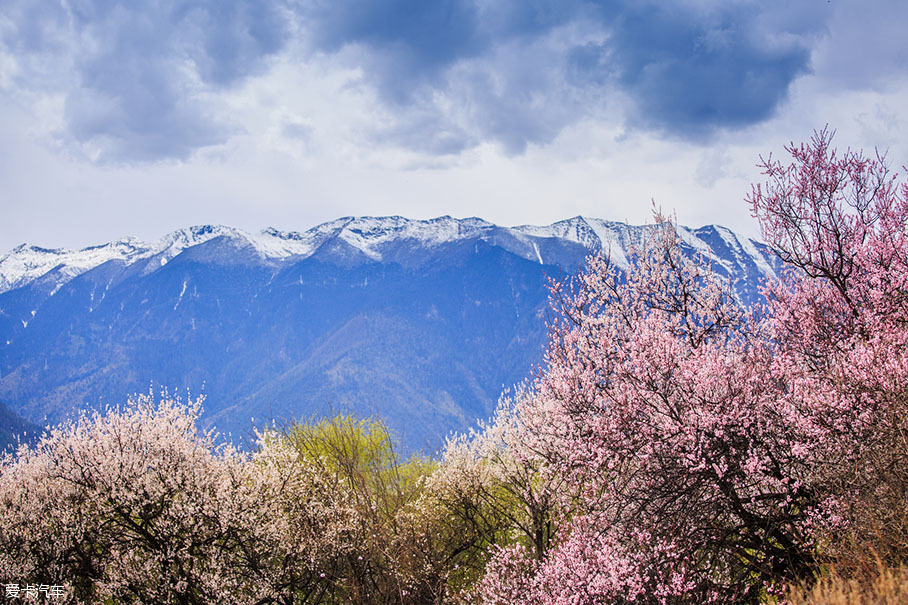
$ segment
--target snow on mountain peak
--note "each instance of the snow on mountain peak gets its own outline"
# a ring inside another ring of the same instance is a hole
[[[282,259],[295,256],[308,256],[324,241],[331,236],[331,231],[317,231],[318,228],[304,232],[284,232],[270,226],[251,238],[254,246],[264,258],[275,259]]]
[[[244,233],[238,229],[217,225],[198,225],[176,230],[164,236],[151,246],[154,254],[163,254],[169,260],[177,255],[185,249],[205,242],[218,237],[245,237]]]
[[[185,250],[217,238],[227,238],[242,246],[251,246],[262,260],[281,262],[286,259],[308,257],[330,240],[340,240],[379,262],[393,245],[404,240],[417,247],[431,248],[473,237],[499,243],[498,233],[505,232],[521,243],[511,251],[534,261],[544,262],[541,250],[546,239],[559,239],[608,254],[614,264],[623,268],[629,266],[627,251],[642,241],[645,232],[654,226],[636,226],[595,218],[578,216],[545,226],[524,225],[509,228],[501,227],[476,217],[458,219],[446,216],[423,220],[408,219],[400,216],[376,217],[341,217],[303,232],[283,231],[270,227],[255,234],[219,225],[199,225],[176,230],[149,244],[130,237],[80,250],[48,249],[24,243],[0,258],[0,293],[22,286],[55,270],[57,286],[107,261],[115,260],[130,264],[142,259],[157,258],[145,271],[152,271],[168,262]],[[751,257],[761,273],[772,275],[773,271],[758,243],[737,236],[723,227],[709,226],[694,230],[678,226],[683,242],[715,258],[716,246],[728,249],[718,261],[727,268],[747,257]]]
[[[426,246],[435,246],[467,238],[479,236],[483,232],[495,227],[491,223],[475,218],[461,220],[446,216],[423,220],[415,220],[397,216],[390,217],[363,217],[351,219],[340,232],[339,237],[375,260],[381,259],[380,247],[385,243],[401,240],[412,240]]]
[[[608,255],[612,263],[622,268],[628,268],[627,250],[641,242],[643,232],[652,226],[631,226],[623,223],[588,217],[578,216],[546,226],[524,225],[512,228],[517,232],[529,236],[540,238],[556,238],[573,242]]]
[[[81,250],[57,249],[50,249],[28,244],[22,244],[0,258],[0,293],[19,287],[58,268],[66,279],[70,279],[83,272],[111,260],[123,260],[128,262],[146,252],[147,248],[137,239],[129,237],[105,244],[85,248]]]

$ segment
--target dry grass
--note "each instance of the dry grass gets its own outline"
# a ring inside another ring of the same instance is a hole
[[[797,587],[789,591],[788,598],[792,605],[908,605],[908,568],[903,567],[897,568],[887,567],[878,560],[875,572],[857,577],[844,577],[834,570],[822,577],[811,588]]]

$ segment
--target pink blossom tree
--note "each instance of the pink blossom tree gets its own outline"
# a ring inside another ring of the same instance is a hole
[[[809,468],[801,442],[807,437],[795,430],[777,408],[778,382],[763,369],[773,354],[757,320],[742,311],[728,286],[711,271],[708,259],[685,258],[675,226],[662,219],[634,258],[634,269],[622,275],[604,258],[593,258],[570,292],[555,286],[561,319],[553,324],[544,372],[536,384],[537,394],[524,412],[538,442],[537,451],[546,452],[563,475],[571,477],[582,497],[585,515],[573,534],[541,568],[542,577],[565,578],[564,571],[588,569],[603,596],[629,602],[665,599],[693,601],[756,599],[772,580],[806,574],[813,566],[811,538],[804,525],[815,498],[806,482]],[[587,556],[596,551],[599,563],[590,568]],[[577,590],[589,590],[588,582],[577,582]],[[592,551],[583,546],[591,541],[600,546]]]
[[[908,379],[908,205],[905,185],[899,186],[881,159],[830,150],[831,134],[824,129],[807,145],[787,147],[793,161],[787,166],[768,158],[762,165],[769,182],[754,188],[749,200],[770,244],[790,268],[777,283],[767,285],[767,305],[746,311],[738,305],[729,286],[711,271],[710,259],[685,257],[676,226],[661,217],[623,275],[603,257],[591,257],[588,268],[572,284],[552,286],[558,316],[552,325],[544,366],[521,413],[532,437],[532,447],[571,482],[583,501],[570,533],[542,562],[535,563],[518,549],[506,549],[493,562],[475,594],[488,602],[757,602],[787,581],[811,578],[836,531],[848,526],[881,490],[903,506],[908,499],[904,441]],[[524,586],[524,596],[508,593],[508,586]]]
[[[837,503],[836,517],[849,524],[853,540],[868,542],[875,554],[903,561],[908,557],[908,382],[908,185],[890,171],[883,155],[868,156],[848,150],[841,154],[830,145],[834,134],[827,128],[816,132],[809,143],[785,147],[793,160],[788,165],[769,157],[761,161],[767,183],[754,186],[748,200],[768,242],[792,270],[766,289],[773,319],[768,324],[768,336],[776,345],[772,371],[789,385],[786,398],[809,422],[814,441],[805,445],[823,455],[814,472]]]

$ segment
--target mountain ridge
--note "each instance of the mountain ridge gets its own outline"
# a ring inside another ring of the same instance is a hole
[[[148,245],[131,237],[73,252],[22,245],[0,258],[0,367],[0,401],[24,419],[42,426],[69,418],[82,409],[124,401],[130,393],[146,392],[150,383],[207,395],[203,426],[238,435],[268,420],[290,420],[339,411],[384,417],[407,448],[427,450],[437,447],[451,430],[463,430],[491,412],[502,390],[524,380],[541,360],[546,334],[544,318],[549,309],[547,279],[575,274],[591,251],[605,251],[618,267],[627,267],[628,250],[652,228],[578,216],[545,226],[502,227],[478,218],[415,221],[401,217],[343,217],[301,232],[266,229],[256,235],[228,227],[207,225],[179,229]],[[744,304],[756,300],[760,280],[775,275],[778,264],[766,246],[718,226],[678,227],[686,255],[709,254],[717,271],[733,280],[738,297]]]
[[[436,246],[453,241],[475,237],[492,237],[496,231],[509,234],[529,247],[520,254],[544,264],[538,245],[539,239],[558,239],[580,244],[591,250],[607,250],[614,254],[613,262],[622,267],[628,266],[625,253],[629,243],[639,239],[639,234],[653,225],[632,225],[580,215],[544,226],[526,225],[503,227],[476,217],[456,219],[447,215],[431,219],[417,220],[397,216],[379,217],[343,217],[318,225],[304,232],[279,230],[270,226],[255,234],[222,225],[198,225],[172,231],[151,244],[130,236],[80,249],[49,248],[23,243],[0,257],[0,294],[23,286],[55,270],[61,271],[60,280],[71,279],[106,262],[119,261],[128,265],[156,257],[162,266],[187,249],[219,237],[247,240],[264,261],[309,257],[330,240],[338,238],[377,262],[384,260],[379,248],[391,241],[412,240],[425,245]],[[695,249],[710,250],[698,234],[711,230],[721,233],[731,245],[740,247],[756,260],[764,260],[765,255],[755,248],[762,244],[717,225],[706,225],[696,229],[679,226],[680,233]],[[770,275],[774,270],[766,263],[760,263]]]

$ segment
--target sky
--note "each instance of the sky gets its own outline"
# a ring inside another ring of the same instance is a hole
[[[0,10],[0,254],[24,242],[47,247],[83,247],[130,236],[152,241],[177,228],[200,224],[223,224],[255,232],[268,226],[296,232],[342,216],[479,217],[503,225],[546,224],[580,214],[638,224],[650,221],[654,204],[690,227],[718,223],[755,238],[759,231],[743,199],[760,177],[759,156],[785,157],[784,145],[805,140],[828,123],[838,147],[885,152],[893,170],[908,163],[908,4],[900,0],[610,0],[157,0],[2,0]]]

